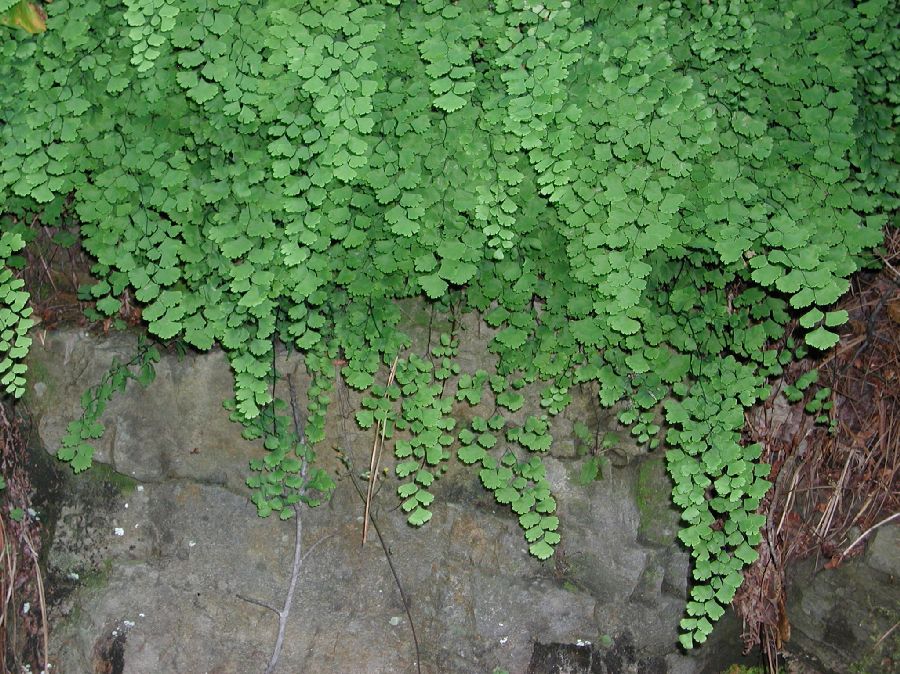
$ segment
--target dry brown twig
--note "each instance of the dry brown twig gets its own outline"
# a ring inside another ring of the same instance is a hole
[[[48,628],[46,599],[43,578],[39,563],[39,556],[33,541],[27,530],[23,530],[23,534],[26,547],[33,560],[38,591],[39,601],[42,619],[41,623],[43,644],[42,672],[50,672],[49,655],[49,632]]]
[[[7,632],[10,622],[8,612],[11,608],[14,612],[15,582],[17,567],[17,559],[14,548],[10,543],[8,534],[2,516],[0,516],[0,571],[3,575],[0,579],[0,616],[0,670],[7,671],[6,656]]]
[[[364,522],[362,538],[362,544],[364,545],[368,537],[371,504],[374,496],[377,479],[377,475],[384,446],[386,433],[386,420],[378,420],[375,430],[375,439],[371,453],[368,484],[364,510]],[[396,356],[392,364],[387,381],[387,387],[392,386],[394,382],[399,356]]]
[[[873,525],[855,539],[844,551],[840,556],[839,561],[843,559],[851,550],[877,528],[892,521],[900,516],[900,512],[897,512]]]
[[[43,655],[39,658],[36,644],[34,654],[27,656],[30,665],[37,665],[47,672],[49,645],[46,599],[39,563],[40,531],[39,524],[28,511],[32,488],[25,469],[25,446],[17,418],[11,414],[6,404],[0,401],[0,471],[6,483],[3,494],[0,518],[0,580],[0,665],[6,667],[7,646],[12,646],[17,658],[25,653],[18,652],[22,645],[10,630],[15,630],[17,624],[24,624],[26,641],[41,635]],[[36,608],[19,614],[17,608],[23,599]],[[21,520],[8,517],[14,510],[23,514]]]
[[[375,531],[396,586],[406,613],[414,645],[416,670],[418,674],[422,674],[421,653],[415,623],[413,619],[410,601],[401,582],[389,548],[373,513],[366,511]],[[348,392],[341,378],[338,378],[338,398],[340,402],[341,410],[339,417],[341,426],[342,442],[348,450],[351,446],[349,442],[349,436],[346,425],[346,419],[351,417]],[[345,454],[341,453],[347,470],[347,474],[354,489],[361,500],[365,500],[362,490],[357,483],[350,458]]]

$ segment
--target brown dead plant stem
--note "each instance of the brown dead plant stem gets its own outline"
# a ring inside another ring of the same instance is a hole
[[[365,499],[362,544],[364,545],[368,537],[371,505],[375,492],[377,477],[386,437],[387,419],[378,419],[375,429],[375,437],[370,460],[368,485]],[[393,359],[387,382],[388,389],[394,382],[399,356]]]
[[[26,462],[25,445],[19,421],[5,403],[0,402],[0,474],[6,486],[0,492],[0,671],[11,671],[27,665],[34,671],[48,671],[49,636],[47,622],[47,607],[40,565],[41,529],[30,505],[33,490],[25,466]]]
[[[15,620],[15,585],[14,580],[17,574],[17,556],[14,544],[10,539],[4,521],[5,517],[0,516],[0,638],[2,638],[2,649],[0,649],[0,671],[9,671],[6,660],[6,645],[10,639],[9,630],[13,628],[10,623]]]

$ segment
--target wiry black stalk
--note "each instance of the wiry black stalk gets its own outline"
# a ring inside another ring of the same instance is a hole
[[[390,553],[373,513],[369,511],[369,518],[373,525],[401,598],[408,620],[414,644],[416,659],[416,666],[418,674],[422,674],[420,648],[415,627],[410,608],[410,603],[401,583]],[[348,473],[352,484],[360,499],[365,503],[366,497],[361,488],[358,484],[348,457],[346,457]],[[342,407],[341,414],[342,433],[345,446],[349,447],[346,428],[344,422],[349,413],[348,405],[341,395],[341,403]]]

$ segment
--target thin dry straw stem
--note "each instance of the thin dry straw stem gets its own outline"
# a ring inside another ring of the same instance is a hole
[[[841,555],[839,561],[843,559],[852,549],[872,532],[881,526],[899,517],[900,517],[900,512],[897,512],[870,527],[859,536],[851,545],[847,547]]]
[[[876,641],[871,650],[873,651],[878,648],[878,647],[900,624],[900,620],[890,628]]]
[[[43,664],[42,668],[45,673],[50,671],[48,655],[49,653],[49,640],[46,603],[44,586],[37,553],[32,540],[27,530],[23,530],[26,546],[33,559],[39,598],[41,615],[43,646]]]
[[[776,532],[776,536],[781,533],[785,520],[791,508],[792,503],[794,499],[796,487],[800,478],[800,469],[798,466],[794,471],[788,493],[783,510]]]
[[[386,433],[386,420],[379,420],[376,426],[375,440],[373,446],[370,461],[369,479],[365,501],[364,514],[364,523],[362,541],[363,546],[367,539],[370,519],[369,515],[372,500],[374,496],[377,477],[380,461],[384,445]],[[393,383],[395,378],[399,355],[393,361],[389,375],[387,385],[389,388]]]
[[[815,534],[821,539],[824,539],[831,526],[833,519],[842,499],[843,488],[849,472],[851,460],[856,452],[851,451],[848,456],[843,469],[841,476],[834,488],[834,490],[820,521],[815,530]]]
[[[0,609],[0,636],[3,640],[0,644],[0,665],[4,666],[5,672],[5,655],[6,631],[10,624],[7,612],[11,607],[14,611],[14,587],[17,569],[17,558],[14,547],[9,543],[8,534],[2,518],[0,518],[0,571],[6,575],[0,582],[0,586],[3,590],[2,605]]]

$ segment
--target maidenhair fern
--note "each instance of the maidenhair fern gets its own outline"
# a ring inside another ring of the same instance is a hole
[[[19,232],[3,231],[0,235],[0,385],[3,391],[17,398],[24,393],[26,365],[21,362],[27,353],[32,341],[27,334],[35,322],[31,319],[32,309],[27,304],[29,297],[22,280],[14,277],[13,272],[10,268],[10,258],[26,244]]]
[[[54,0],[42,36],[8,33],[0,47],[0,211],[40,210],[74,194],[85,249],[95,257],[97,310],[113,315],[126,288],[134,292],[152,335],[182,339],[202,351],[218,344],[229,356],[235,379],[235,417],[266,440],[270,455],[251,482],[260,513],[285,512],[304,489],[269,384],[277,341],[303,352],[313,379],[306,437],[311,446],[322,437],[335,361],[348,385],[369,392],[356,418],[364,428],[379,422],[394,442],[403,508],[414,525],[428,521],[433,496],[429,488],[452,454],[478,469],[482,483],[517,514],[534,555],[546,559],[559,539],[553,499],[539,455],[550,447],[549,420],[567,406],[573,385],[595,382],[601,405],[623,405],[619,418],[650,448],[663,441],[685,527],[679,535],[694,556],[694,585],[682,629],[686,648],[705,640],[755,554],[762,518],[756,512],[769,485],[758,446],[742,444],[743,415],[785,364],[771,347],[797,317],[810,348],[830,348],[846,315],[832,309],[897,206],[896,142],[898,9],[889,1],[734,0],[727,3],[527,0],[305,0]],[[454,361],[457,335],[449,333],[430,354],[411,353],[395,300],[423,295],[439,310],[478,310],[493,329],[497,369],[461,373]],[[29,323],[20,285],[8,271],[0,286],[4,387],[20,392]],[[477,406],[490,386],[498,411],[458,427],[451,413],[454,399]],[[542,385],[540,409],[526,411],[523,426],[512,424],[526,385]],[[381,387],[379,369],[397,359],[395,382]],[[20,244],[4,232],[0,259]]]
[[[69,423],[56,454],[59,459],[68,462],[76,473],[83,471],[91,466],[95,449],[90,441],[101,438],[105,431],[105,427],[100,419],[115,394],[124,391],[129,381],[134,381],[145,387],[155,379],[155,364],[160,358],[159,350],[142,336],[139,340],[135,354],[128,362],[123,363],[115,359],[98,384],[86,390],[81,397],[82,413],[80,418]]]

